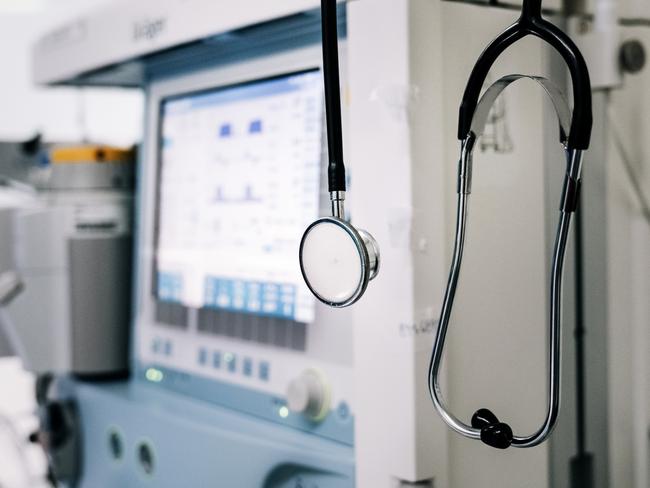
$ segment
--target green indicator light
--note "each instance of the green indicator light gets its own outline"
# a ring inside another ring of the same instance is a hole
[[[230,362],[234,359],[234,357],[232,353],[225,353],[224,356],[224,361],[229,363]]]
[[[155,382],[157,383],[162,381],[164,377],[163,372],[155,368],[148,368],[145,373],[145,376],[148,381]]]
[[[281,418],[287,418],[289,415],[289,409],[285,406],[283,406],[279,408],[278,413]]]

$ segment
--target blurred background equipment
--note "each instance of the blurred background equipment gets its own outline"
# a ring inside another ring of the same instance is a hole
[[[13,255],[14,246],[13,241],[14,237],[12,224],[13,214],[16,209],[29,204],[35,197],[34,189],[29,185],[29,177],[30,171],[39,166],[43,148],[40,139],[40,135],[23,142],[0,142],[0,275],[13,269],[14,260]],[[12,355],[13,351],[10,347],[5,331],[0,328],[0,357]],[[0,295],[4,294],[0,289]]]
[[[0,326],[7,344],[7,353],[18,354],[25,369],[36,375],[36,395],[40,425],[31,440],[43,446],[48,456],[50,478],[74,484],[80,473],[80,436],[76,405],[73,399],[48,399],[49,388],[55,378],[70,375],[82,378],[113,378],[126,376],[128,372],[128,326],[130,303],[132,192],[134,184],[134,151],[94,145],[43,145],[35,140],[18,145],[6,144],[7,148],[19,147],[20,151],[6,152],[2,173],[22,180],[9,180],[4,190],[6,204],[2,212],[4,229],[2,250],[6,252],[0,277]]]
[[[15,211],[13,218],[14,228],[15,272],[24,290],[7,303],[9,323],[4,325],[15,339],[26,368],[35,373],[70,373],[81,376],[119,375],[127,373],[128,327],[130,293],[132,192],[134,181],[134,152],[99,146],[62,147],[50,148],[47,164],[37,177],[37,195],[28,207]]]

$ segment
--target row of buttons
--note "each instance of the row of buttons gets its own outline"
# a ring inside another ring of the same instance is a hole
[[[285,318],[293,318],[295,314],[296,289],[294,285],[237,280],[225,278],[207,277],[205,283],[205,291],[204,302],[206,306],[227,310],[257,313]]]
[[[155,354],[161,354],[168,357],[172,355],[173,346],[171,341],[169,340],[155,339],[152,343],[152,352]]]
[[[180,274],[163,272],[158,272],[157,279],[157,295],[160,300],[165,301],[180,302],[182,297],[183,289],[183,279]]]
[[[222,367],[233,374],[238,372],[238,360],[237,356],[230,352],[212,351],[211,352],[204,348],[200,348],[198,352],[198,364],[202,366],[210,366],[216,369],[221,369]],[[270,376],[270,364],[266,361],[260,361],[257,365],[257,369],[256,376],[263,381],[268,381]],[[244,376],[251,377],[254,375],[254,360],[248,357],[244,357],[241,361],[241,372]]]

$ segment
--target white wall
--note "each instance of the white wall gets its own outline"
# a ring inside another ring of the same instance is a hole
[[[647,487],[650,483],[650,442],[648,436],[650,421],[650,358],[648,354],[650,341],[650,229],[642,217],[639,204],[623,166],[623,158],[627,158],[647,200],[650,195],[650,148],[648,136],[650,129],[650,98],[648,89],[650,81],[650,66],[646,65],[645,69],[637,75],[626,75],[622,88],[612,92],[610,125],[617,130],[610,132],[607,175],[608,223],[607,244],[609,256],[608,265],[609,300],[608,305],[609,335],[608,339],[609,383],[610,486]],[[640,40],[647,51],[650,47],[650,34],[645,27],[630,27],[623,30],[623,38]],[[616,136],[628,154],[623,155],[615,143]]]
[[[120,145],[130,145],[139,140],[142,122],[142,96],[138,90],[110,89],[43,88],[34,86],[31,74],[31,45],[42,33],[65,18],[77,15],[88,9],[111,0],[0,0],[0,30],[3,40],[0,44],[0,58],[3,68],[0,83],[0,140],[15,140],[29,137],[41,130],[47,140],[76,142],[82,139]]]

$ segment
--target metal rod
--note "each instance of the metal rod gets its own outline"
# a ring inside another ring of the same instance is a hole
[[[575,245],[575,326],[574,330],[575,350],[576,385],[576,430],[577,452],[579,456],[586,452],[586,427],[585,379],[584,334],[585,336],[584,318],[583,245],[582,213],[579,206],[575,213],[575,227],[574,231]]]

